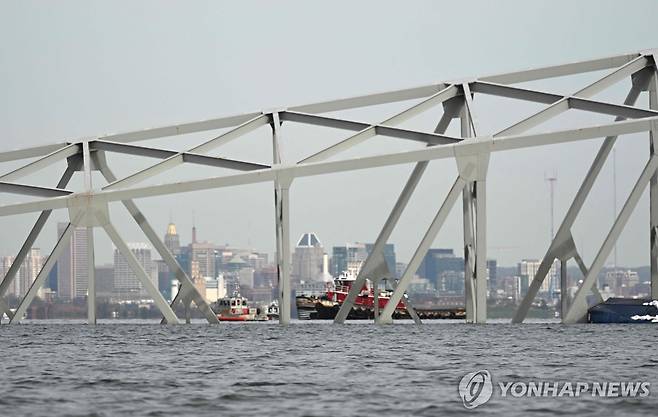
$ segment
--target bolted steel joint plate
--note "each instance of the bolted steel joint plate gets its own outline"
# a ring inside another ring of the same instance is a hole
[[[109,212],[108,203],[100,199],[92,193],[80,193],[73,196],[68,200],[67,204],[69,212],[70,221],[76,226],[83,227],[92,227],[103,226],[109,223]]]

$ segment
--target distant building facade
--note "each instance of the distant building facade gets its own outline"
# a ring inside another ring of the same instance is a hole
[[[67,300],[71,300],[82,297],[86,297],[88,286],[88,255],[87,250],[88,246],[87,229],[84,227],[75,227],[70,239],[70,243],[66,245],[62,254],[57,262],[57,294],[60,299]],[[57,228],[57,234],[58,238],[61,236],[69,223],[58,223]]]
[[[125,300],[132,300],[146,298],[150,298],[150,296],[142,286],[141,283],[123,255],[115,247],[114,254],[114,269],[113,273],[114,279],[114,289],[116,297]],[[158,287],[157,274],[157,270],[151,256],[151,249],[149,245],[145,243],[128,243],[128,247],[135,256],[154,286]]]
[[[298,284],[304,282],[317,282],[322,281],[322,272],[324,253],[324,249],[320,241],[315,233],[304,233],[299,239],[292,255],[292,263],[291,278],[292,282]]]

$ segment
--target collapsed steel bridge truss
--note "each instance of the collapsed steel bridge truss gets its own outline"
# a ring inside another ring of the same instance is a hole
[[[290,241],[289,192],[295,178],[403,164],[416,164],[335,320],[344,322],[366,278],[376,282],[388,274],[382,251],[430,161],[454,158],[458,169],[457,177],[408,264],[384,310],[376,312],[376,323],[391,323],[395,307],[402,298],[414,274],[454,205],[462,197],[465,272],[465,300],[468,322],[484,323],[487,319],[486,218],[487,171],[490,154],[495,152],[606,137],[545,255],[512,322],[522,322],[555,260],[561,263],[561,288],[566,287],[566,262],[574,259],[585,277],[572,300],[562,296],[562,319],[566,324],[581,321],[587,313],[586,295],[597,292],[596,278],[647,185],[650,189],[650,221],[647,239],[651,249],[651,296],[658,300],[658,160],[655,143],[658,132],[658,77],[656,69],[656,50],[444,83],[279,109],[85,139],[0,153],[0,162],[30,160],[26,165],[0,176],[0,192],[40,197],[35,201],[0,206],[0,216],[39,212],[39,217],[21,247],[12,266],[0,284],[0,313],[7,313],[11,323],[20,322],[68,242],[75,227],[86,227],[89,235],[88,323],[96,323],[93,228],[103,228],[163,314],[163,323],[179,323],[173,308],[176,303],[196,304],[210,323],[218,322],[215,314],[132,199],[272,181],[275,198],[276,249],[279,280],[280,323],[290,322]],[[572,238],[571,228],[619,135],[649,132],[648,161],[591,265],[585,265]],[[155,287],[109,218],[108,204],[120,200],[179,281],[182,289],[170,305]],[[10,310],[4,298],[23,261],[54,209],[68,209],[69,223],[15,312]],[[296,163],[282,160],[280,150],[284,122],[330,127],[355,132],[339,142]],[[472,104],[479,93],[546,104],[540,111],[492,135],[480,132]],[[266,124],[272,128],[272,165],[266,165],[207,155],[211,152]],[[377,135],[425,143],[424,149],[357,158],[326,161],[330,158]],[[527,134],[529,130],[572,108],[617,117],[607,124],[557,131]],[[603,70],[608,73],[569,96],[519,87],[517,83]],[[324,116],[328,112],[403,101],[420,98],[420,102],[377,124]],[[140,182],[185,163],[232,169],[240,173],[203,179],[139,186]],[[230,130],[184,152],[138,145],[134,142],[218,129]],[[161,159],[159,163],[118,180],[104,157],[110,152]],[[24,184],[21,179],[63,159],[68,165],[55,187]],[[440,104],[445,109],[433,132],[405,129],[395,126]],[[631,78],[632,86],[623,104],[615,104],[590,98],[622,80]],[[66,188],[72,176],[78,172],[84,177],[84,190],[75,192]],[[449,136],[444,133],[453,119],[460,119],[461,136]],[[649,109],[634,106],[642,90],[649,93]],[[92,171],[99,171],[108,184],[96,189],[92,183]],[[412,317],[419,321],[410,305]]]

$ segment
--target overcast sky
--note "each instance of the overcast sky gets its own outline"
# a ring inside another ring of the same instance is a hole
[[[658,47],[657,1],[610,1],[400,2],[366,1],[300,2],[136,1],[114,2],[76,1],[0,1],[0,151],[104,134],[389,90],[452,79],[580,60]],[[548,247],[550,231],[547,176],[557,175],[556,229],[601,142],[592,141],[492,155],[488,185],[488,254],[504,265],[512,265],[522,258],[540,258]],[[301,233],[314,230],[326,247],[353,241],[374,241],[410,171],[410,165],[295,180],[291,193],[292,244]],[[272,252],[274,247],[272,184],[259,185],[137,200],[155,227],[164,233],[170,217],[177,224],[183,243],[189,242],[194,217],[200,239]],[[453,160],[433,161],[392,237],[400,260],[408,261],[457,174]],[[612,166],[607,164],[573,232],[586,262],[591,262],[613,220]],[[648,200],[646,192],[617,246],[620,265],[649,264]],[[285,124],[283,144],[284,160],[290,163],[348,136],[348,132]],[[617,148],[618,206],[622,204],[648,157],[647,134],[623,137]],[[538,106],[478,96],[474,98],[482,131],[492,133],[542,108]],[[272,154],[269,127],[264,128],[212,154],[267,163]],[[0,218],[0,255],[15,254],[37,215]],[[375,137],[339,158],[414,149],[420,145]],[[461,208],[455,208],[433,246],[461,249]],[[584,124],[609,122],[611,118],[573,111],[534,130],[554,130]],[[413,103],[397,104],[335,114],[375,123]],[[527,85],[569,94],[602,73]],[[184,166],[145,184],[223,174],[229,171]],[[217,134],[209,132],[144,143],[175,149],[186,149]],[[127,241],[146,241],[119,206],[112,205],[112,217]],[[116,174],[127,175],[156,161],[110,157]],[[37,244],[47,253],[55,242],[56,222],[68,218],[61,209],[54,214]],[[440,106],[403,126],[431,130],[442,113]],[[53,187],[63,168],[63,163],[25,179]],[[111,262],[111,245],[101,231],[97,231],[97,263]],[[597,98],[621,103],[630,83],[625,82]],[[26,200],[3,193],[0,205]],[[97,187],[104,185],[100,177],[93,177]],[[646,107],[647,97],[643,93],[639,103]],[[17,165],[3,164],[2,173]],[[76,178],[70,188],[81,186]]]

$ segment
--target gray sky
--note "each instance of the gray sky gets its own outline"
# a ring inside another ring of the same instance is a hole
[[[190,2],[0,1],[0,151],[53,142],[394,89],[445,80],[579,60],[658,47],[658,2],[582,1],[428,2]],[[490,164],[488,254],[508,266],[523,258],[542,257],[549,242],[549,199],[545,176],[557,173],[556,219],[561,220],[599,145],[598,141],[495,154]],[[291,193],[292,242],[304,231],[315,231],[326,247],[351,241],[374,241],[412,167],[389,168],[296,180]],[[137,201],[162,234],[170,217],[177,224],[184,243],[190,240],[193,211],[201,239],[273,252],[274,234],[271,183]],[[391,240],[403,262],[408,260],[455,177],[455,163],[447,160],[432,163]],[[606,167],[573,232],[586,261],[590,263],[613,220],[611,166]],[[346,132],[304,127],[285,123],[284,160],[295,161],[347,136]],[[618,244],[619,264],[639,265],[648,264],[648,202],[646,194]],[[619,208],[646,161],[648,146],[646,134],[620,141],[617,152]],[[476,96],[476,107],[483,130],[493,132],[542,107]],[[265,162],[272,156],[268,127],[263,128],[239,142],[213,154]],[[1,218],[0,254],[15,254],[36,215]],[[419,145],[376,137],[340,157],[413,149]],[[461,248],[461,213],[456,208],[433,246]],[[601,73],[529,84],[535,87],[569,94]],[[574,111],[536,129],[559,129],[583,123],[609,122],[609,118]],[[230,173],[226,171],[185,166],[153,179],[150,183]],[[339,113],[343,116],[377,122],[412,102]],[[146,241],[118,205],[112,209],[113,218],[127,241]],[[184,149],[213,136],[213,132],[150,142],[173,149]],[[126,175],[155,161],[111,157],[115,172]],[[49,252],[56,235],[55,221],[67,218],[62,210],[54,215],[37,245]],[[442,113],[439,107],[403,126],[429,130]],[[109,240],[98,231],[97,264],[112,260]],[[27,179],[53,187],[63,164]],[[629,83],[624,83],[597,98],[621,102]],[[0,204],[22,201],[19,197],[3,194]],[[16,165],[5,163],[2,173]],[[639,99],[646,106],[645,93]]]

